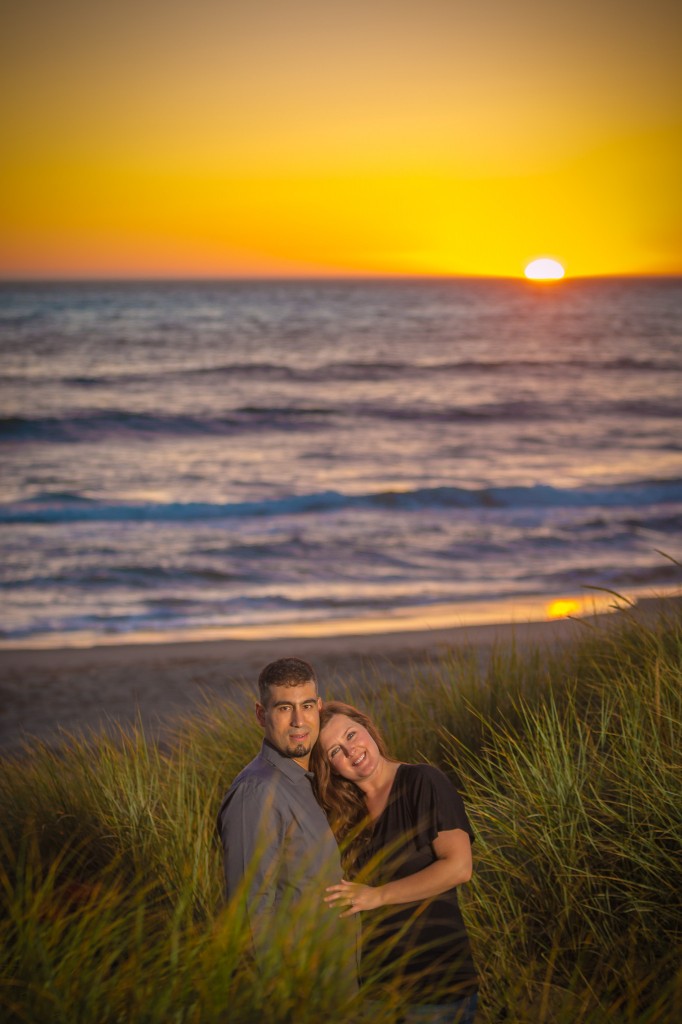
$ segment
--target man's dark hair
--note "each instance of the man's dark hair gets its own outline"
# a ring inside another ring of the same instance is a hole
[[[260,702],[265,706],[269,700],[271,687],[280,685],[289,686],[299,686],[313,681],[317,689],[317,677],[312,665],[305,661],[297,658],[283,658],[270,663],[261,671],[258,681],[258,685]]]

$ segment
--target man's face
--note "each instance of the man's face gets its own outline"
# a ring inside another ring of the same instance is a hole
[[[257,719],[264,730],[265,738],[285,756],[290,757],[307,770],[310,752],[319,735],[319,720],[321,701],[317,695],[316,684],[311,681],[305,684],[292,686],[282,685],[271,686],[267,705],[256,704]]]

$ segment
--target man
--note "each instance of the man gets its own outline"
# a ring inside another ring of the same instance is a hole
[[[273,942],[277,942],[276,957],[302,951],[304,941],[335,947],[335,962],[348,961],[342,972],[354,988],[356,928],[349,929],[324,905],[325,886],[337,883],[342,876],[338,848],[326,818],[313,793],[308,765],[311,750],[318,737],[321,702],[314,670],[307,662],[294,658],[284,658],[267,665],[260,674],[256,717],[265,735],[260,753],[237,776],[223,801],[217,821],[223,845],[227,899],[244,898],[254,954],[258,963],[272,962]]]

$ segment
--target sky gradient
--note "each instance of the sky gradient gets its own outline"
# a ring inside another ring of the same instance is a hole
[[[647,5],[581,0],[563,6],[546,0],[480,0],[475,9],[449,0],[311,2],[307,0],[198,0],[188,3],[25,0],[5,15],[0,49],[0,110],[3,126],[0,275],[4,277],[281,276],[392,274],[519,275],[534,256],[560,259],[568,274],[682,274],[682,73],[680,69],[681,7],[670,0],[652,0]]]

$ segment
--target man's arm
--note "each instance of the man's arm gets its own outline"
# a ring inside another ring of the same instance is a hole
[[[257,956],[268,936],[268,926],[275,908],[278,891],[278,876],[284,839],[281,816],[276,809],[273,790],[268,787],[244,781],[230,793],[221,810],[219,823],[224,855],[224,870],[227,900],[244,900],[254,951]]]

